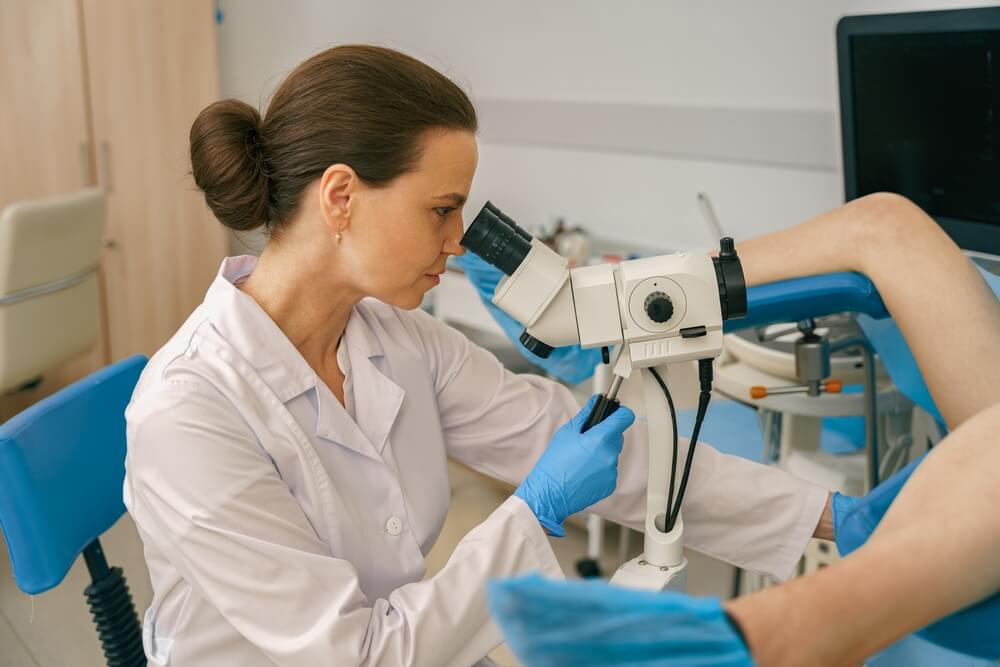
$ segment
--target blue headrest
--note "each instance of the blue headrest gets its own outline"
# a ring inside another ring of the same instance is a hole
[[[125,510],[122,499],[126,442],[124,411],[147,359],[138,354],[107,367],[47,397],[0,426],[0,525],[8,546],[16,582],[25,593],[38,594],[58,585],[85,547],[112,526]]]

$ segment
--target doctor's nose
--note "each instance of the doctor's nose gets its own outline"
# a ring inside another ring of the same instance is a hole
[[[464,231],[461,218],[456,216],[456,221],[449,224],[445,237],[442,252],[444,254],[458,256],[465,254],[465,249],[460,243],[461,238],[463,237]]]

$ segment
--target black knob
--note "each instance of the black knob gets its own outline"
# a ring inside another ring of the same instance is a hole
[[[729,237],[725,237],[720,240],[720,252],[719,257],[728,258],[736,257],[735,244],[733,238]]]
[[[656,291],[647,296],[644,303],[644,309],[649,318],[656,323],[662,323],[668,321],[673,315],[674,310],[671,299],[664,293],[660,291]]]

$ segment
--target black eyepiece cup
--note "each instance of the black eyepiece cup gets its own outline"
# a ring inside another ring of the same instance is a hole
[[[487,208],[498,217],[519,235],[530,243],[532,239],[532,235],[518,225],[515,221],[505,214],[497,207],[489,201],[487,201],[484,207]]]
[[[466,231],[460,242],[465,247],[474,252],[487,262],[501,270],[508,276],[514,273],[531,250],[531,236],[519,228],[514,229],[504,219],[510,220],[488,201]]]

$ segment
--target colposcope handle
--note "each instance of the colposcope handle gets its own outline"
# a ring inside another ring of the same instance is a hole
[[[621,402],[614,398],[610,398],[603,394],[599,394],[597,399],[580,433],[585,433],[595,425],[601,422],[617,410]]]

